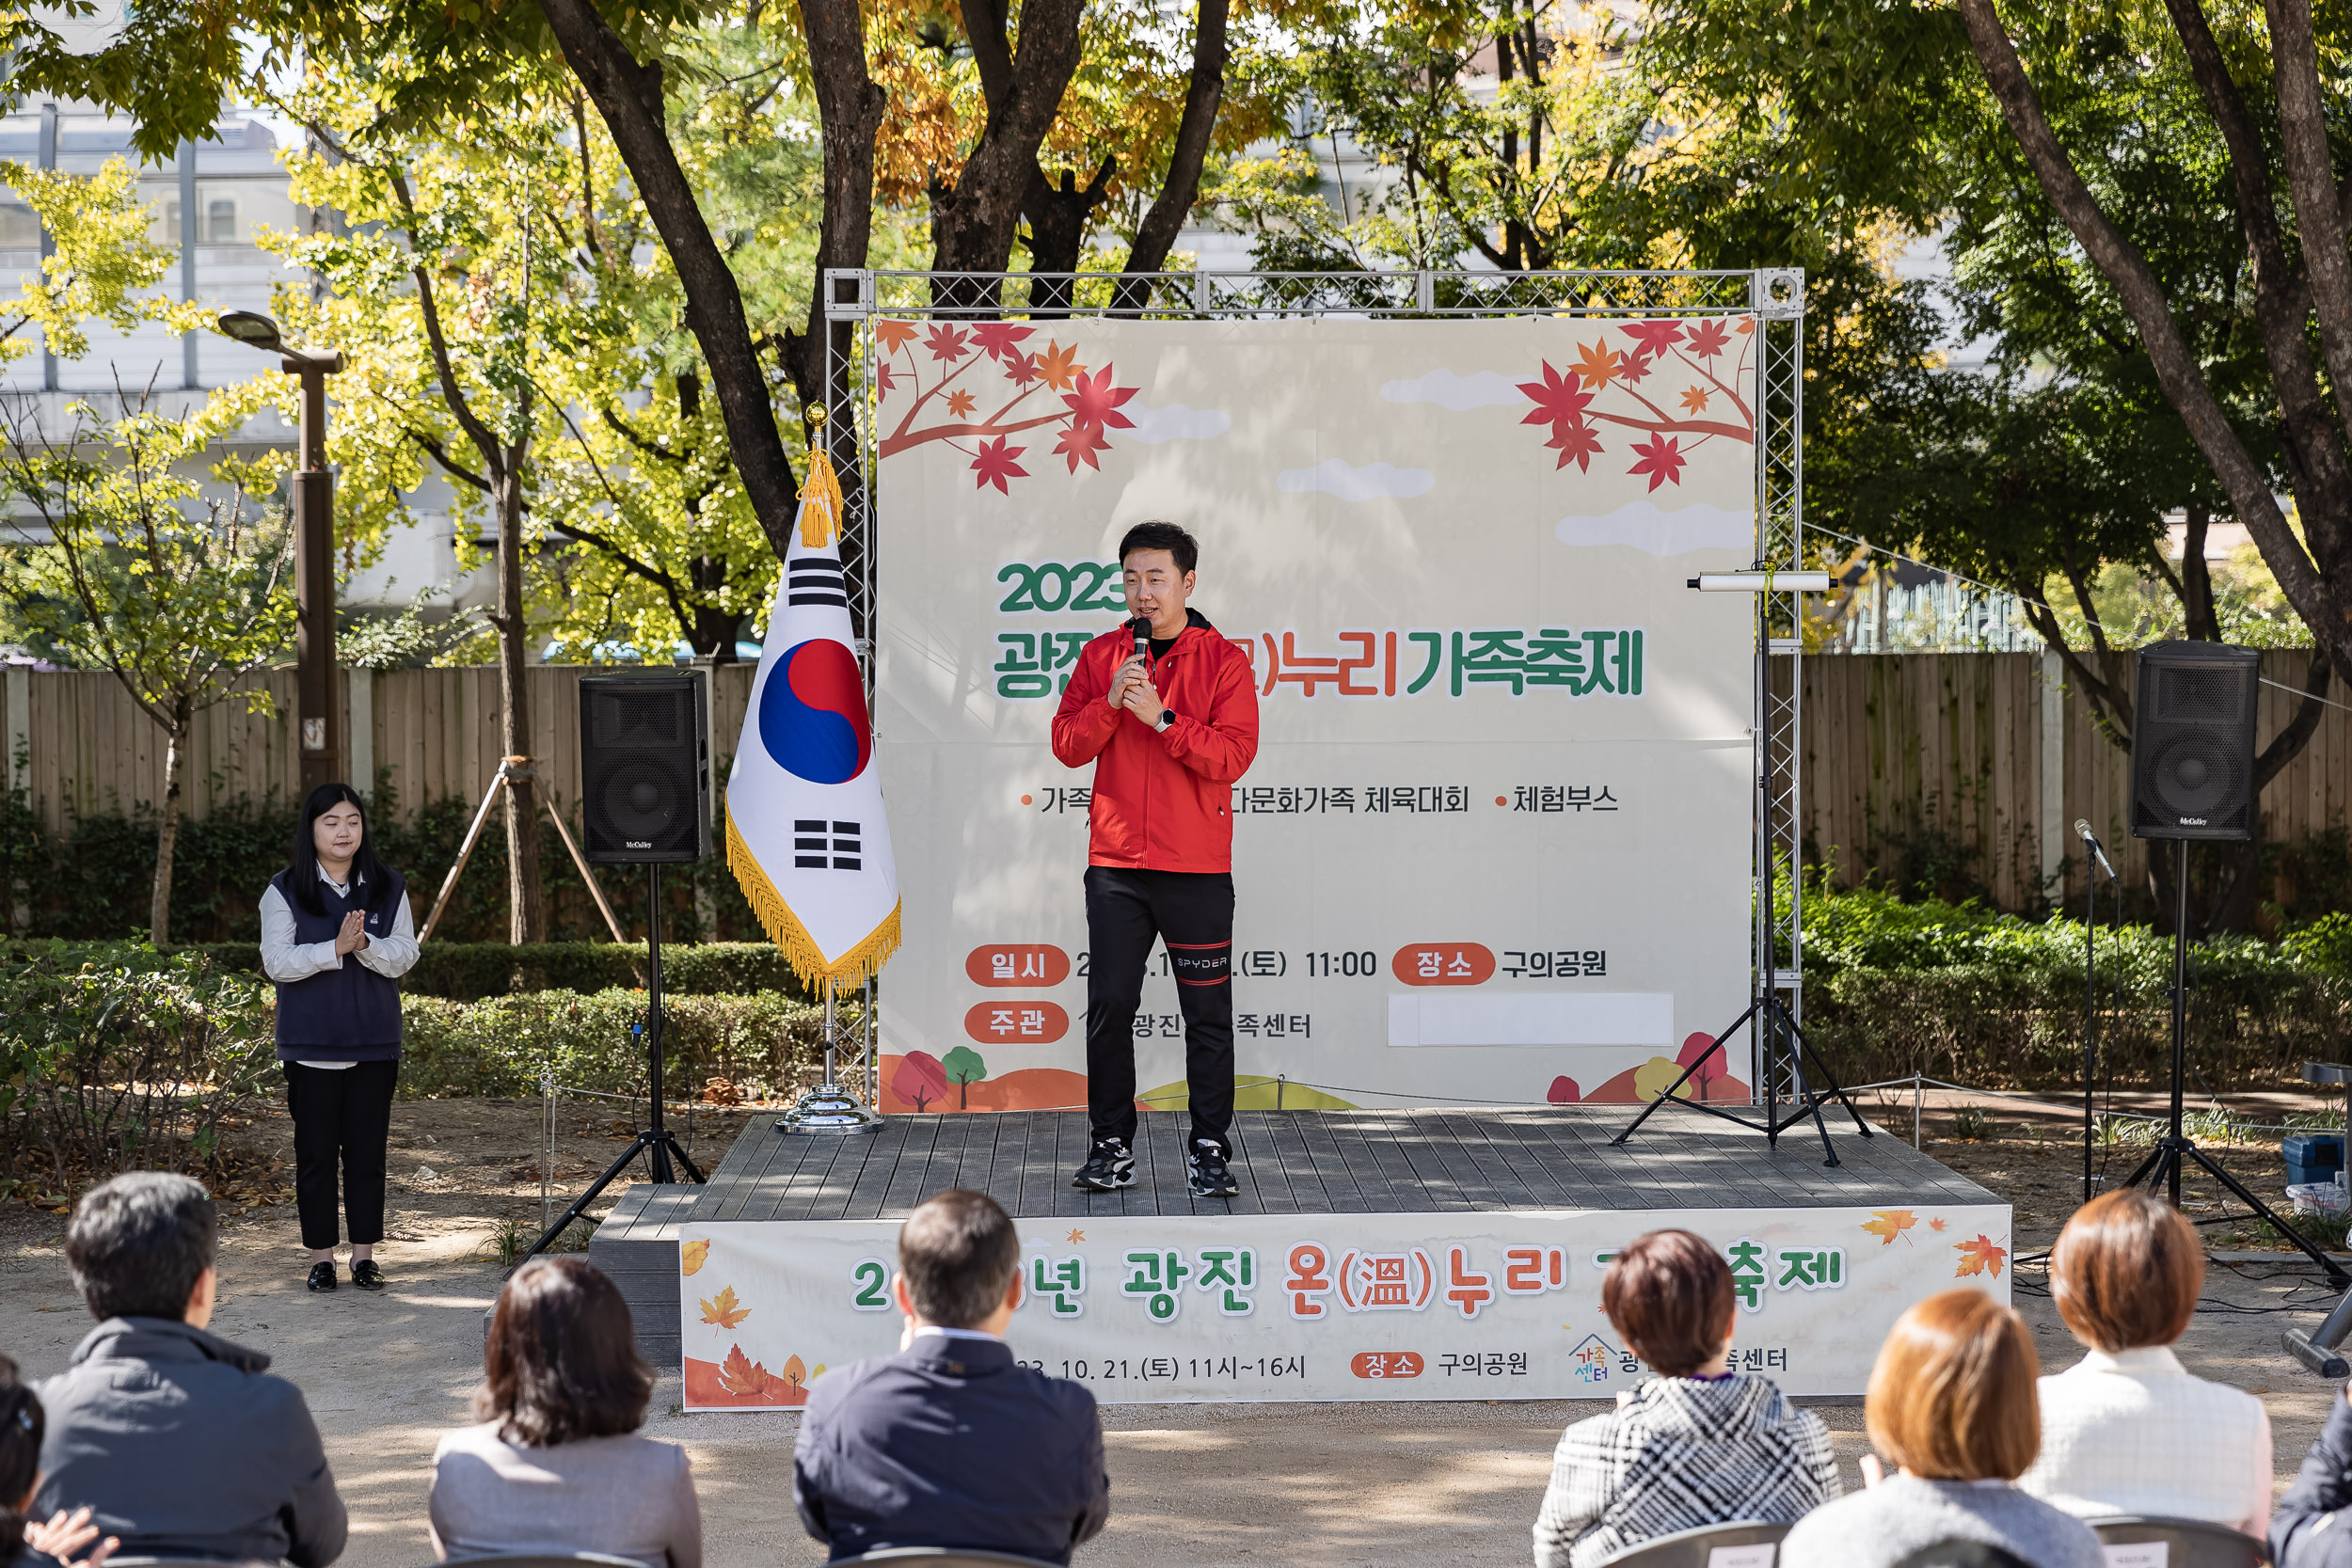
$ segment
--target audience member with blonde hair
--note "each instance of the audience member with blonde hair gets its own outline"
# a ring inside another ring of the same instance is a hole
[[[1975,1542],[2005,1551],[2031,1568],[2104,1568],[2100,1541],[2084,1523],[2010,1484],[2032,1464],[2041,1442],[2036,1395],[2037,1362],[2029,1331],[2016,1313],[1986,1294],[1963,1289],[1933,1296],[1906,1311],[1890,1331],[1874,1366],[1866,1395],[1866,1420],[1873,1447],[1899,1473],[1884,1477],[1876,1460],[1865,1459],[1866,1490],[1820,1508],[1799,1522],[1782,1544],[1779,1568],[1892,1568],[1916,1551],[1950,1542]]]
[[[2137,1189],[2107,1192],[2077,1211],[2058,1238],[2050,1261],[2051,1293],[2062,1321],[2089,1354],[2068,1370],[2040,1379],[2042,1452],[2017,1484],[2078,1518],[2135,1514],[2194,1518],[2264,1535],[2271,1508],[2272,1435],[2265,1410],[2254,1395],[2188,1374],[2169,1347],[2187,1329],[2201,1289],[2206,1259],[2193,1224],[2164,1200]]]
[[[1734,1284],[1725,1260],[1712,1244],[1686,1230],[1659,1230],[1635,1239],[1612,1263],[1602,1286],[1603,1311],[1632,1351],[1658,1374],[1620,1397],[1617,1409],[1568,1426],[1557,1449],[1554,1473],[1534,1529],[1536,1568],[1587,1568],[1645,1541],[1683,1529],[1735,1520],[1793,1521],[1840,1492],[1834,1456],[1820,1418],[1790,1406],[1771,1379],[1728,1370],[1735,1314]]]

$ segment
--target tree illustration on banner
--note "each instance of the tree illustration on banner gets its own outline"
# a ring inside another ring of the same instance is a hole
[[[1755,413],[1740,388],[1748,384],[1756,325],[1754,317],[1649,320],[1604,330],[1597,339],[1578,344],[1578,356],[1564,372],[1543,360],[1540,378],[1518,386],[1535,404],[1521,422],[1549,427],[1559,469],[1573,462],[1586,473],[1594,457],[1608,452],[1602,426],[1621,427],[1647,437],[1624,443],[1633,458],[1624,471],[1647,480],[1649,492],[1678,483],[1691,453],[1711,439],[1754,443]],[[1621,351],[1609,345],[1612,331],[1633,345]]]
[[[960,1110],[969,1110],[969,1085],[983,1079],[987,1076],[986,1063],[979,1053],[968,1047],[960,1046],[947,1053],[942,1063],[946,1081],[960,1085]]]
[[[881,458],[928,442],[943,441],[971,458],[976,488],[994,487],[1009,496],[1009,481],[1031,477],[1020,461],[1037,443],[1013,445],[1010,437],[1024,432],[1056,430],[1052,451],[1074,475],[1081,464],[1099,469],[1098,454],[1110,449],[1112,432],[1134,428],[1131,419],[1120,410],[1140,388],[1117,385],[1112,364],[1094,372],[1076,359],[1076,348],[1048,338],[1042,347],[1024,348],[1038,329],[1012,323],[930,324],[883,319],[876,323],[875,385],[882,411]]]
[[[891,1086],[896,1093],[914,1103],[917,1113],[924,1112],[931,1101],[944,1101],[948,1080],[946,1070],[940,1059],[921,1051],[910,1051],[902,1059],[891,1080]]]
[[[1709,1100],[1709,1086],[1726,1077],[1724,1053],[1708,1053],[1714,1043],[1713,1037],[1702,1032],[1694,1032],[1689,1036],[1675,1060],[1678,1068],[1690,1068],[1694,1062],[1698,1064],[1690,1080],[1690,1086],[1702,1103]]]

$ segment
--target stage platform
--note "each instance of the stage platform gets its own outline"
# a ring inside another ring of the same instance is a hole
[[[1614,1227],[1638,1232],[1645,1213],[1673,1224],[1699,1211],[1778,1212],[1790,1224],[1809,1212],[2002,1210],[2004,1200],[1883,1132],[1866,1139],[1840,1118],[1830,1125],[1841,1164],[1828,1168],[1812,1128],[1787,1132],[1774,1149],[1760,1135],[1694,1113],[1663,1111],[1622,1148],[1609,1142],[1634,1116],[1633,1106],[1444,1110],[1242,1112],[1235,1117],[1237,1198],[1196,1199],[1185,1191],[1182,1113],[1146,1113],[1137,1143],[1137,1185],[1118,1194],[1087,1194],[1069,1185],[1086,1152],[1086,1117],[1076,1111],[895,1116],[874,1135],[782,1135],[765,1117],[740,1132],[706,1186],[637,1184],[627,1189],[592,1242],[592,1257],[619,1281],[633,1308],[642,1351],[657,1368],[676,1368],[681,1352],[678,1241],[691,1226],[898,1220],[931,1193],[959,1185],[990,1193],[1019,1221],[1152,1219],[1212,1223],[1230,1216],[1301,1216],[1306,1230],[1344,1234],[1346,1226],[1314,1216],[1440,1216],[1597,1211],[1629,1216]],[[1864,1251],[1951,1244],[1938,1225],[1852,1239]]]

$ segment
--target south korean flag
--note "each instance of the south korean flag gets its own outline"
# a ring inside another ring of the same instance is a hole
[[[773,605],[726,796],[727,862],[770,936],[803,980],[849,990],[877,973],[900,942],[900,897],[876,768],[862,675],[852,647],[846,582],[838,546],[843,500],[830,463],[817,451]]]

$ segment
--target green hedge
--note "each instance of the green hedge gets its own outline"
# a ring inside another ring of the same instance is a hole
[[[404,996],[405,1048],[401,1092],[412,1098],[434,1094],[521,1096],[536,1094],[542,1067],[552,1067],[560,1084],[617,1094],[641,1091],[648,1067],[642,1039],[634,1031],[644,1019],[646,999],[641,991],[605,990],[588,994],[550,990],[466,1003],[415,994]],[[683,1099],[700,1091],[711,1077],[723,1077],[747,1098],[775,1098],[789,1092],[802,1074],[822,1057],[821,1009],[774,993],[741,995],[681,995],[665,1000],[665,1097]],[[858,1016],[852,1007],[841,1015],[847,1038],[853,1038]]]
[[[422,946],[418,962],[402,982],[405,993],[464,1001],[548,990],[583,992],[640,989],[646,984],[646,947],[642,943],[555,942],[520,946],[498,942],[450,942],[437,939]],[[775,948],[767,942],[665,943],[661,954],[664,994],[709,994],[773,991],[805,999],[806,992]],[[221,942],[199,944],[225,971],[260,974],[262,966],[257,943]]]

